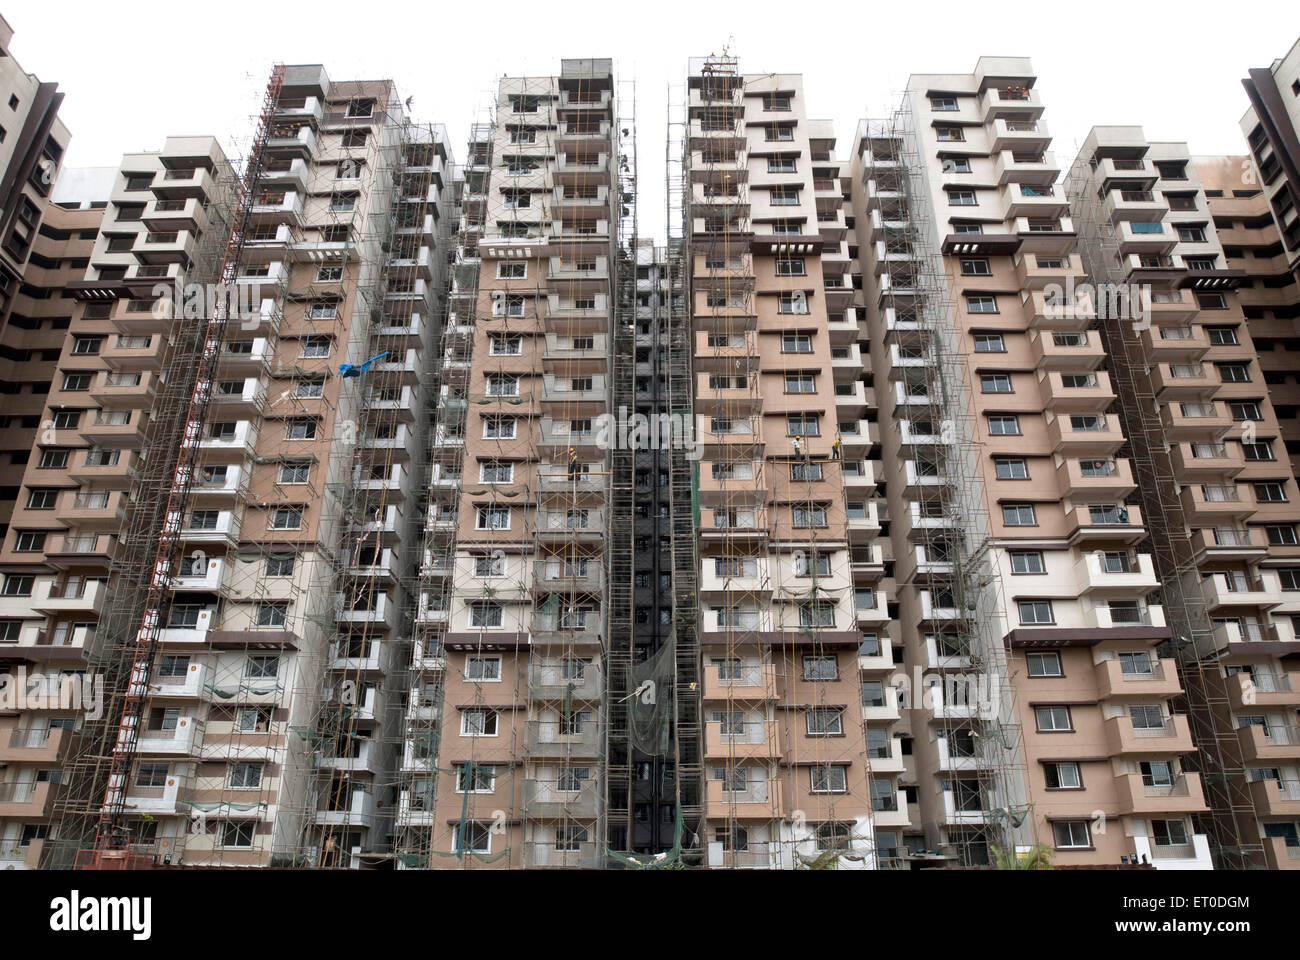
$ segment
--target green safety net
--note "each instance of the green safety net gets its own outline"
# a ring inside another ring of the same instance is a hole
[[[681,856],[681,843],[683,832],[683,819],[680,804],[677,804],[675,813],[673,845],[669,850],[659,854],[642,854],[630,855],[607,849],[605,851],[605,857],[632,869],[680,869],[682,865]]]
[[[630,693],[627,699],[629,744],[649,756],[664,756],[668,753],[673,709],[673,683],[676,671],[675,639],[670,639],[654,654],[643,661],[632,665],[629,672]]]

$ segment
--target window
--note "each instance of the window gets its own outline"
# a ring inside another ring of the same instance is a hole
[[[286,440],[306,440],[315,439],[317,431],[317,425],[315,419],[294,419],[286,422]]]
[[[279,471],[279,484],[305,484],[309,481],[310,473],[310,464],[282,464]]]
[[[1269,545],[1280,546],[1294,546],[1300,542],[1294,525],[1270,525],[1265,528]]]
[[[992,295],[978,295],[968,294],[965,298],[968,313],[989,314],[998,313],[997,298]]]
[[[792,506],[792,520],[794,528],[818,528],[827,526],[826,506],[819,504],[803,504]]]
[[[40,452],[40,458],[36,464],[36,470],[63,470],[68,464],[68,450],[57,450],[53,447],[48,447]]]
[[[1030,526],[1037,525],[1034,504],[1005,504],[1002,506],[1003,522],[1009,526]]]
[[[139,762],[137,769],[135,783],[136,787],[151,788],[158,788],[165,787],[169,769],[169,765],[165,762]]]
[[[228,848],[251,848],[253,845],[256,823],[255,821],[228,821],[221,825],[221,846]]]
[[[277,530],[295,530],[302,528],[302,523],[304,508],[300,506],[283,506],[273,509],[270,528]]]
[[[495,768],[481,766],[475,762],[457,766],[456,793],[490,793],[495,791]]]
[[[1060,849],[1069,849],[1092,848],[1088,821],[1074,820],[1067,821],[1059,820],[1052,823],[1055,848]]]
[[[479,577],[497,577],[504,576],[505,568],[505,557],[499,554],[476,556],[474,560],[474,576]]]
[[[981,384],[982,392],[987,393],[1013,393],[1011,379],[1008,374],[985,374],[981,376]]]
[[[1253,484],[1256,500],[1261,503],[1278,503],[1287,502],[1283,484],[1276,482],[1260,482]]]
[[[63,392],[81,392],[89,390],[92,378],[92,375],[88,373],[67,373],[64,378],[62,388]]]
[[[481,629],[492,629],[502,627],[504,610],[501,604],[493,601],[474,601],[469,604],[469,625],[474,628]]]
[[[31,488],[29,492],[26,506],[27,510],[55,510],[59,489],[42,488]]]
[[[834,736],[842,734],[842,710],[835,708],[812,708],[806,712],[806,731],[809,736]]]
[[[783,258],[776,261],[776,272],[778,276],[802,276],[806,275],[806,266],[804,258]]]
[[[1017,602],[1021,625],[1033,625],[1052,624],[1054,619],[1051,601],[1047,600],[1024,600]]]
[[[255,611],[255,622],[258,627],[276,628],[285,626],[287,615],[288,601],[265,601],[257,604]]]
[[[1035,706],[1035,715],[1038,732],[1063,732],[1072,730],[1070,708],[1065,705]]]
[[[808,655],[803,657],[803,679],[807,681],[813,681],[834,680],[838,678],[838,665],[837,658],[832,655]]]
[[[1250,381],[1250,374],[1248,365],[1243,363],[1218,363],[1217,367],[1222,381],[1226,383],[1244,383]]]
[[[950,206],[973,206],[977,205],[977,198],[976,191],[971,189],[953,189],[948,191],[948,201]]]
[[[228,771],[229,787],[234,788],[244,788],[248,789],[261,787],[264,764],[252,762],[237,762],[230,764]]]
[[[958,105],[956,97],[944,96],[930,96],[930,109],[935,112],[950,112],[958,110]]]
[[[471,681],[501,681],[501,658],[497,656],[467,656],[465,663],[465,679]]]
[[[1248,461],[1272,461],[1276,459],[1269,440],[1251,443],[1242,442],[1243,458]]]
[[[266,559],[265,572],[265,577],[291,577],[294,572],[296,558],[292,555],[280,557],[270,556]]]
[[[994,457],[996,477],[1003,480],[1022,479],[1028,479],[1027,462],[1021,458]]]
[[[801,436],[811,437],[820,435],[818,414],[788,414],[787,419],[787,435],[792,437]]]
[[[812,353],[811,336],[806,334],[790,333],[784,333],[782,339],[782,353]]]
[[[936,139],[940,142],[962,142],[966,140],[962,128],[958,127],[936,127],[935,130]]]
[[[457,823],[454,828],[453,851],[459,853],[489,853],[491,846],[491,828],[489,824],[477,823]]]
[[[1130,719],[1135,730],[1163,730],[1166,724],[1163,708],[1158,705],[1146,705],[1137,704],[1129,706]]]
[[[810,769],[810,788],[812,793],[842,793],[847,791],[847,767],[843,765],[823,764],[815,764]]]
[[[769,157],[767,161],[767,167],[768,173],[793,173],[797,172],[797,163],[795,158],[791,157],[779,156],[781,157]]]
[[[1150,652],[1145,651],[1120,653],[1118,657],[1122,675],[1129,676],[1151,676],[1154,672],[1154,663]]]
[[[514,462],[489,460],[480,462],[480,482],[487,483],[512,483]]]
[[[527,261],[502,261],[497,263],[497,272],[496,277],[504,279],[522,279],[527,277]]]
[[[1010,555],[1013,574],[1045,574],[1044,554],[1040,551],[1012,551]]]
[[[1014,415],[989,415],[987,419],[989,434],[994,436],[1021,435],[1018,417]]]
[[[468,709],[462,710],[460,736],[497,736],[498,728],[498,715],[496,711],[479,709]]]
[[[317,269],[316,280],[320,282],[338,282],[342,280],[343,274],[343,268],[340,266],[322,266]]]
[[[309,399],[319,398],[323,396],[324,381],[320,379],[306,379],[296,382],[294,392],[294,398]]]
[[[799,201],[799,192],[797,188],[786,186],[778,186],[770,188],[770,202],[772,206],[785,205],[798,205]]]
[[[78,411],[59,411],[55,413],[52,424],[54,430],[69,430],[78,428],[81,413]]]
[[[10,574],[5,577],[3,595],[9,597],[27,597],[32,595],[34,584],[34,577]]]
[[[329,356],[331,348],[331,340],[326,337],[304,337],[300,343],[300,356],[304,358],[324,358]]]
[[[827,601],[814,601],[799,604],[800,626],[805,628],[824,627],[835,627],[835,606],[833,602]]]
[[[1078,762],[1066,762],[1044,763],[1044,779],[1048,790],[1065,790],[1082,789],[1082,785],[1080,767]]]
[[[809,462],[801,463],[791,463],[790,480],[797,482],[814,482],[823,480],[823,465],[819,462]]]
[[[41,552],[44,548],[46,537],[46,532],[24,531],[19,532],[15,540],[15,552]]]
[[[1205,328],[1209,341],[1213,345],[1238,345],[1239,343],[1235,327],[1229,326],[1207,326]]]
[[[1026,657],[1027,668],[1029,677],[1063,677],[1060,655],[1055,652],[1027,652]]]
[[[974,338],[974,347],[976,353],[1006,353],[1006,348],[1004,338],[1001,334],[976,334]]]
[[[510,508],[501,506],[483,506],[476,511],[476,529],[483,530],[510,530]]]
[[[795,575],[801,577],[816,576],[830,576],[830,555],[825,553],[797,551],[794,557],[794,565]],[[722,564],[723,560],[719,558],[718,563]]]
[[[1185,845],[1189,843],[1185,822],[1181,820],[1153,820],[1151,824],[1152,828],[1152,837],[1156,846],[1176,846]]]
[[[502,416],[484,416],[483,421],[483,438],[488,439],[514,439],[516,435],[516,422],[514,418]]]

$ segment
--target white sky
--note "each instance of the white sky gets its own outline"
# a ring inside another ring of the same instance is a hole
[[[234,156],[243,157],[272,63],[323,63],[332,80],[393,78],[417,120],[446,123],[457,159],[462,158],[469,125],[489,101],[499,75],[555,74],[563,57],[614,57],[617,76],[637,79],[641,235],[662,237],[664,148],[667,86],[682,82],[688,57],[707,55],[730,43],[745,73],[803,73],[810,115],[836,124],[838,155],[847,155],[858,118],[885,115],[896,105],[910,73],[969,73],[979,55],[1032,57],[1058,160],[1065,169],[1093,124],[1141,124],[1152,140],[1186,140],[1194,154],[1244,153],[1237,122],[1247,105],[1240,78],[1284,55],[1300,33],[1300,5],[1291,0],[1241,0],[1235,5],[1189,0],[1170,8],[1147,0],[1078,0],[1050,3],[1008,2],[780,3],[768,0],[627,2],[482,0],[347,0],[106,3],[77,0],[21,0],[3,11],[16,33],[10,50],[22,67],[66,92],[61,115],[73,135],[67,163],[74,166],[116,165],[123,152],[158,149],[166,135],[217,134]]]

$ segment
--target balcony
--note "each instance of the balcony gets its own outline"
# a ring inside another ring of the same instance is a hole
[[[254,448],[257,438],[257,429],[254,423],[248,420],[238,420],[232,429],[212,430],[199,441],[199,448],[204,454],[206,461],[211,463],[234,462],[241,461],[254,455]]]
[[[1125,552],[1120,559],[1103,552],[1086,552],[1075,564],[1075,578],[1083,593],[1103,592],[1113,596],[1141,597],[1157,588],[1158,582],[1154,571],[1152,557],[1148,554],[1139,554],[1132,558]]]
[[[90,390],[90,398],[106,410],[128,410],[135,409],[146,410],[151,407],[154,397],[156,385],[156,374],[150,371],[140,372],[127,372],[101,371],[96,375]]]
[[[1276,708],[1291,709],[1300,704],[1300,674],[1293,670],[1288,673],[1271,674],[1257,669],[1253,675],[1244,672],[1227,677],[1227,699],[1234,713],[1251,713],[1260,708]],[[1242,633],[1239,628],[1231,633],[1231,643],[1239,644],[1234,647],[1221,646],[1230,653],[1249,653],[1249,648],[1242,649]],[[1251,639],[1262,639],[1262,632]],[[1232,627],[1236,625],[1229,623],[1222,626]]]
[[[303,208],[302,195],[292,190],[263,190],[255,191],[249,210],[249,221],[251,225],[298,224]]]
[[[1140,338],[1146,354],[1150,359],[1162,364],[1187,364],[1199,362],[1208,352],[1211,346],[1203,326],[1168,325],[1154,325],[1141,331]]]
[[[526,817],[531,819],[560,821],[573,819],[582,820],[593,820],[598,816],[603,796],[602,785],[597,779],[586,779],[577,783],[578,790],[561,790],[559,781],[552,779],[541,780],[529,778],[523,781],[523,801]],[[571,786],[576,784],[563,784],[563,786]]]
[[[1076,244],[1077,237],[1072,220],[1065,215],[1058,218],[1018,217],[1014,219],[1014,235],[1019,238],[1021,253],[1065,256],[1072,252]]]
[[[1145,158],[1118,158],[1106,157],[1100,159],[1095,170],[1095,176],[1102,182],[1102,189],[1109,190],[1117,186],[1125,189],[1138,190],[1149,190],[1154,187],[1159,177],[1153,162]]]
[[[1001,120],[1024,121],[1037,120],[1045,111],[1038,91],[1028,87],[1010,87],[1002,88],[991,86],[984,90],[978,99],[979,109],[984,123]]]
[[[140,218],[147,231],[154,234],[174,232],[186,232],[195,236],[209,227],[209,218],[204,200],[196,197],[189,198],[155,199],[148,202]]]
[[[1087,330],[1066,332],[1047,330],[1040,328],[1031,331],[1029,335],[1030,345],[1037,369],[1080,373],[1094,371],[1100,367],[1106,355],[1096,331]]]
[[[260,413],[265,399],[265,388],[258,378],[247,378],[242,380],[228,381],[219,381],[214,384],[209,405],[214,419],[224,416],[235,418],[252,419]]]
[[[1300,760],[1300,728],[1292,725],[1279,724],[1270,721],[1267,726],[1252,724],[1239,727],[1237,735],[1242,751],[1243,759],[1247,764],[1277,762],[1285,763]]]
[[[197,508],[209,508],[215,506],[232,506],[241,495],[246,477],[242,465],[233,464],[223,467],[199,467],[198,472],[190,487],[190,494]]]
[[[112,533],[120,530],[127,500],[127,492],[118,490],[99,491],[83,490],[74,495],[69,502],[64,503],[60,519],[71,527],[83,532]]]
[[[1007,217],[1016,218],[1039,218],[1052,219],[1064,216],[1069,212],[1069,205],[1062,188],[1046,184],[1033,184],[1018,182],[1012,182],[1003,186],[999,192]]]
[[[528,720],[526,726],[525,751],[533,758],[595,758],[600,756],[603,745],[603,738],[596,723],[583,723],[577,732],[567,732],[558,720]]]
[[[606,532],[604,512],[599,509],[584,508],[570,511],[557,511],[541,510],[536,512],[535,527],[535,536],[546,542],[595,543],[603,542]]]
[[[1263,841],[1266,868],[1272,870],[1300,870],[1300,843],[1288,843],[1287,839],[1279,837],[1264,837]]]
[[[343,798],[348,801],[345,806],[338,803],[329,807],[318,807],[314,812],[314,823],[321,826],[346,826],[363,829],[374,826],[377,810],[375,798],[370,791],[355,788],[350,795]]]
[[[1057,256],[1045,257],[1022,252],[1014,255],[1018,285],[1021,289],[1042,290],[1049,286],[1056,286],[1064,289],[1070,277],[1083,278],[1085,274],[1080,255],[1071,253],[1065,256]]]
[[[1041,153],[1051,145],[1051,137],[1045,123],[1037,119],[1011,119],[997,118],[992,121],[992,150],[996,152],[1011,151],[1027,154]]]
[[[534,561],[534,583],[537,589],[547,592],[570,593],[603,593],[605,580],[603,564],[599,558],[594,557],[589,559],[584,558],[581,562],[567,562],[562,559],[553,559]]]
[[[1063,294],[1049,295],[1047,290],[1026,290],[1021,293],[1022,306],[1031,329],[1084,331],[1098,318],[1096,306],[1091,298],[1079,292],[1072,300],[1066,300]]]
[[[1269,548],[1263,529],[1254,526],[1248,527],[1228,523],[1223,525],[1195,530],[1192,536],[1195,562],[1199,565],[1211,560],[1255,561],[1264,556]]]
[[[1039,375],[1039,391],[1043,406],[1057,414],[1103,414],[1115,399],[1108,372],[1100,370],[1087,375],[1091,382],[1085,385],[1075,379],[1077,375],[1065,374],[1055,371],[1045,371]],[[1064,378],[1070,378],[1068,386]]]
[[[1112,224],[1119,224],[1124,221],[1158,222],[1162,220],[1169,211],[1168,205],[1162,197],[1147,190],[1133,190],[1124,189],[1110,191],[1106,196],[1102,206],[1103,216]]]
[[[721,675],[723,668],[716,664],[706,664],[704,668],[703,700],[713,700],[754,702],[767,700],[772,702],[780,697],[775,664],[747,664],[729,668],[729,675],[725,680]]]
[[[1158,402],[1163,404],[1187,401],[1208,401],[1214,396],[1221,384],[1218,374],[1212,365],[1194,362],[1177,364],[1157,363],[1151,369],[1150,380],[1152,390]]]
[[[1234,427],[1234,422],[1227,407],[1220,403],[1195,401],[1163,406],[1160,412],[1160,419],[1167,437],[1172,440],[1210,441],[1215,442],[1222,440]]]
[[[1261,816],[1273,816],[1295,818],[1300,817],[1300,780],[1292,779],[1277,780],[1271,777],[1251,782],[1250,791],[1257,813]],[[1296,868],[1300,868],[1300,863],[1296,863]]]
[[[180,539],[187,544],[206,543],[234,547],[238,544],[240,524],[239,514],[232,510],[220,510],[215,518],[207,515],[198,518],[191,516],[181,530],[179,534]]]
[[[599,665],[584,663],[579,671],[568,667],[567,672],[578,672],[578,676],[566,676],[566,667],[561,661],[551,663],[543,662],[530,665],[528,677],[530,698],[539,701],[599,701],[603,694],[603,678]]]
[[[159,642],[164,645],[188,645],[205,643],[208,631],[214,628],[216,608],[204,608],[197,611],[194,617],[170,622],[158,631]]]
[[[1064,457],[1112,457],[1123,445],[1125,440],[1118,414],[1104,414],[1079,415],[1079,419],[1067,414],[1054,417],[1048,425],[1048,435],[1054,451]]]
[[[174,727],[157,729],[147,727],[141,731],[137,745],[137,754],[142,757],[186,756],[195,753],[202,742],[204,722],[192,716],[183,715],[176,719]]]
[[[1117,460],[1106,459],[1092,460],[1066,459],[1056,469],[1058,489],[1064,497],[1111,501],[1121,501],[1137,490],[1137,485],[1133,478],[1129,461],[1125,459]]]
[[[65,759],[71,742],[75,735],[74,731],[60,728],[18,726],[0,730],[0,763],[40,764],[51,767],[61,766]]]
[[[1255,578],[1239,572],[1226,573],[1213,573],[1201,579],[1200,590],[1208,608],[1212,610],[1236,606],[1272,608],[1281,605],[1283,600],[1278,581],[1270,576]]]
[[[1125,671],[1125,662],[1118,659],[1107,659],[1096,664],[1096,674],[1098,686],[1098,696],[1102,699],[1133,697],[1167,699],[1181,694],[1181,687],[1174,660],[1151,657],[1149,664],[1149,671],[1135,673],[1133,664]]]
[[[1245,461],[1232,455],[1223,443],[1199,442],[1181,442],[1171,446],[1170,455],[1176,478],[1181,481],[1204,480],[1213,481],[1237,475],[1245,468]]]
[[[1106,630],[1116,627],[1148,627],[1163,630],[1167,627],[1163,607],[1155,604],[1138,604],[1135,608],[1126,601],[1121,606],[1113,607],[1103,600],[1084,613],[1083,623],[1085,627]]]
[[[185,266],[193,260],[197,244],[195,236],[187,231],[143,232],[136,235],[132,251],[140,264],[161,264],[176,263]]]
[[[258,178],[258,186],[264,188],[289,190],[301,194],[305,194],[310,180],[310,172],[306,161],[299,158],[277,160],[264,164]]]
[[[1126,754],[1166,754],[1191,753],[1195,748],[1191,739],[1186,716],[1176,715],[1169,718],[1159,727],[1135,728],[1130,717],[1126,715],[1108,718],[1104,723],[1108,751],[1113,755]]]
[[[597,609],[566,611],[559,615],[540,613],[534,615],[531,622],[532,644],[537,645],[548,644],[578,646],[598,645],[603,640],[600,633],[601,615]]]
[[[197,166],[192,168],[169,168],[156,172],[151,188],[154,195],[162,199],[204,199],[212,197],[215,187],[215,179],[210,170]]]
[[[386,593],[378,593],[346,606],[341,604],[336,610],[335,617],[340,624],[358,625],[370,631],[392,629],[395,625],[395,607]],[[377,670],[383,653],[383,643],[376,641],[371,644],[371,651],[367,656],[354,658],[349,656],[335,658],[335,662],[347,661],[331,668],[339,669]]]
[[[109,534],[82,533],[70,534],[56,534],[48,536],[44,561],[57,570],[85,567],[107,567],[119,559],[121,551],[116,537]]]
[[[34,612],[57,616],[65,616],[70,614],[99,616],[102,612],[107,590],[106,584],[99,580],[85,580],[78,578],[66,583],[52,582],[46,584],[43,595],[31,601],[31,608]]]
[[[1178,775],[1170,784],[1148,783],[1141,773],[1115,776],[1115,782],[1119,808],[1118,812],[1125,815],[1156,815],[1204,812],[1207,808],[1199,775],[1189,772]]]
[[[216,592],[222,589],[224,583],[225,561],[221,559],[208,559],[184,557],[180,561],[178,573],[171,580],[170,587],[177,592]]]
[[[1192,526],[1238,526],[1255,513],[1256,505],[1248,489],[1233,483],[1205,483],[1185,485],[1181,490],[1180,499],[1188,524]]]
[[[997,153],[994,166],[994,172],[998,184],[1020,183],[1050,185],[1055,183],[1060,173],[1060,168],[1054,154],[1050,151],[1038,152],[1004,150]]]
[[[784,815],[785,805],[780,788],[775,790],[768,780],[751,780],[747,780],[742,790],[729,790],[725,788],[736,785],[723,780],[710,780],[706,782],[705,813],[711,819],[723,820],[736,819],[750,819],[768,821]]]
[[[334,643],[330,645],[327,666],[328,670],[365,674],[386,673],[392,660],[393,645],[385,640],[379,639],[372,633],[365,641],[345,644]],[[355,610],[345,608],[337,611],[336,616],[340,623],[365,623],[371,614],[382,610],[387,612],[389,605],[385,602],[376,602],[374,608]],[[386,601],[386,595],[380,594],[377,600]],[[356,613],[355,619],[349,616]]]
[[[1171,229],[1167,229],[1164,223],[1122,220],[1116,225],[1115,235],[1121,255],[1166,255],[1172,252],[1178,242],[1177,234]]]
[[[723,733],[721,721],[705,721],[705,759],[723,759],[734,760],[779,758],[782,754],[778,725],[773,721],[745,718],[740,728],[730,733]]]
[[[16,782],[0,783],[0,818],[38,819],[48,817],[52,811],[54,795],[57,791],[57,786],[48,781],[42,782]]]
[[[273,352],[265,338],[257,338],[250,340],[228,341],[224,343],[218,362],[218,375],[256,374],[261,372],[271,358]],[[232,350],[237,344],[242,348],[247,343],[247,349]]]

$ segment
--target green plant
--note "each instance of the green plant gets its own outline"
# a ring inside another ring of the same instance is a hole
[[[995,868],[1002,870],[1050,870],[1055,868],[1052,862],[1053,852],[1050,847],[1043,844],[1035,844],[1023,852],[1008,849],[995,844],[992,849]]]

